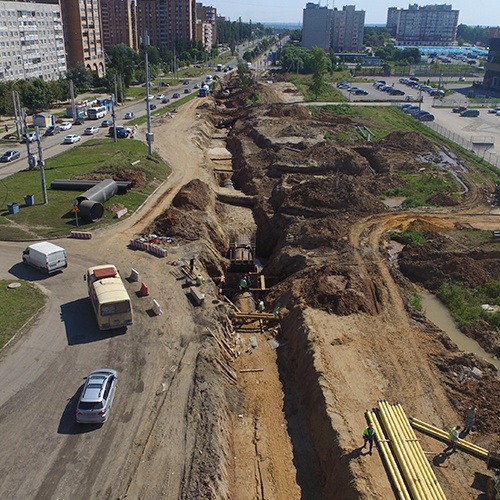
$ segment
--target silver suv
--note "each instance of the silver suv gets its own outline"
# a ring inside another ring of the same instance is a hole
[[[112,404],[115,395],[118,378],[118,371],[108,368],[104,368],[91,372],[86,381],[76,409],[76,421],[79,423],[104,423],[108,419]]]

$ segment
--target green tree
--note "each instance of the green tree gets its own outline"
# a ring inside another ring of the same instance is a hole
[[[240,86],[244,89],[247,89],[253,82],[253,78],[247,64],[244,60],[239,60],[237,68],[239,78],[240,82]]]
[[[33,80],[23,82],[23,83],[20,89],[20,98],[24,106],[33,112],[41,111],[50,107],[54,100],[51,90],[51,86],[41,78],[38,78]]]
[[[328,65],[328,59],[325,53],[321,48],[317,47],[313,47],[311,50],[312,76],[312,84],[309,86],[314,95],[316,102],[319,95],[323,89],[325,85],[325,76],[327,71]]]
[[[76,87],[75,92],[78,94],[86,91],[91,88],[93,80],[93,73],[87,69],[83,63],[79,62],[74,68],[70,68],[67,72],[67,79],[72,80],[75,87]]]

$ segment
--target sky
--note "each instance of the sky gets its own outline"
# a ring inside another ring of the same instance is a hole
[[[459,10],[459,24],[489,26],[500,26],[500,2],[496,0],[481,0],[477,2],[469,0],[448,1],[442,0],[417,1],[387,0],[364,0],[336,2],[324,0],[201,0],[204,5],[209,5],[217,8],[218,15],[227,17],[234,21],[241,17],[242,21],[265,22],[302,23],[302,14],[306,4],[309,1],[331,8],[335,7],[340,10],[346,5],[355,5],[357,10],[365,10],[365,24],[386,24],[388,7],[407,8],[409,4],[418,3],[418,5],[451,4],[454,10]]]

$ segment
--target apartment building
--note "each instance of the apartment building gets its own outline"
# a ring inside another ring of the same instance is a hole
[[[103,46],[101,17],[100,12],[99,0],[64,0],[61,2],[63,21],[63,25],[67,56],[67,64],[69,68],[74,67],[79,63],[83,63],[87,69],[95,73],[100,77],[104,76],[105,72],[105,55]]]
[[[171,50],[181,50],[190,45],[191,41],[196,39],[196,5],[195,0],[140,0],[138,3],[138,26],[139,40],[147,35],[149,38],[149,43],[157,47],[166,47]]]
[[[358,52],[362,50],[364,33],[365,10],[356,11],[354,5],[344,6],[341,10],[333,9],[333,23],[331,33],[331,48],[336,52]]]
[[[196,3],[196,40],[202,42],[205,49],[209,50],[216,44],[217,36],[216,28],[217,10],[211,6],[205,6],[200,3]]]
[[[0,79],[7,80],[42,78],[47,81],[54,80],[65,75],[67,71],[63,33],[62,19],[59,0],[40,0],[36,2],[6,1],[0,1]]]
[[[456,44],[456,37],[459,14],[459,10],[453,10],[450,4],[420,6],[417,4],[410,4],[408,9],[397,9],[393,7],[388,9],[387,22],[386,27],[393,33],[396,39],[396,44],[402,46],[451,46]]]
[[[490,35],[489,50],[487,60],[485,64],[485,73],[483,81],[483,85],[493,90],[500,91],[500,28],[490,28]]]
[[[315,3],[309,2],[303,10],[302,45],[304,47],[310,49],[316,46],[326,51],[330,51],[331,39],[331,35],[333,16],[333,10]]]
[[[102,29],[102,36],[103,46],[105,51],[110,51],[113,45],[124,44],[137,51],[139,47],[137,25],[137,0],[100,0],[101,7]]]

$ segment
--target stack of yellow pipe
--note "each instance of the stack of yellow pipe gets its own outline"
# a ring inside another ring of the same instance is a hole
[[[412,427],[437,439],[449,442],[449,434],[446,432],[425,422],[419,420],[413,417],[410,417],[410,422]],[[466,441],[461,438],[458,442],[458,448],[482,459],[487,460],[488,458],[488,450]]]
[[[401,477],[411,498],[415,500],[445,500],[444,492],[440,486],[428,461],[400,404],[390,405],[385,401],[378,401],[379,410],[378,414],[385,432],[384,436],[389,440],[394,462],[396,463]],[[401,489],[396,474],[393,483],[396,490]],[[379,448],[384,439],[380,435],[376,437]],[[376,430],[380,430],[380,424]]]

